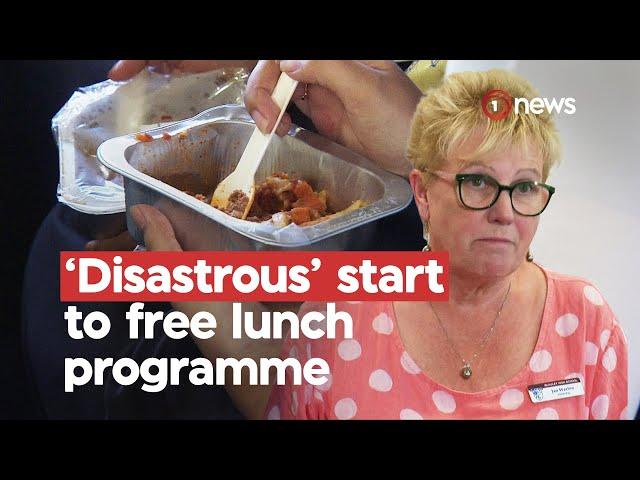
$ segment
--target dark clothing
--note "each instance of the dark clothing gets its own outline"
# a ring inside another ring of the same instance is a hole
[[[27,372],[37,398],[46,418],[66,419],[137,418],[242,418],[233,406],[223,387],[195,387],[185,377],[179,386],[170,386],[156,394],[145,393],[135,384],[125,388],[113,383],[109,376],[105,376],[105,386],[89,384],[78,387],[71,393],[64,392],[64,358],[83,358],[91,362],[95,358],[132,358],[140,363],[146,358],[190,357],[195,358],[202,356],[188,336],[182,340],[171,340],[161,335],[154,339],[130,340],[128,336],[128,322],[125,317],[130,303],[81,303],[76,306],[84,315],[99,309],[111,319],[111,330],[103,340],[82,339],[74,340],[68,334],[64,312],[69,304],[59,301],[59,255],[60,251],[83,250],[85,243],[95,237],[88,235],[98,222],[103,222],[104,218],[79,213],[59,203],[53,209],[41,226],[33,243],[25,271],[23,301],[23,339]],[[170,310],[170,304],[148,304],[146,310]]]

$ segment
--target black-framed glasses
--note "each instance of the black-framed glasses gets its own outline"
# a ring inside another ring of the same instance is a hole
[[[496,203],[502,191],[505,190],[509,192],[512,207],[516,213],[525,216],[538,216],[545,210],[551,198],[555,191],[555,187],[536,181],[522,181],[509,185],[502,185],[489,175],[481,174],[456,174],[455,178],[458,188],[459,199],[466,208],[474,210],[481,210],[488,209]]]

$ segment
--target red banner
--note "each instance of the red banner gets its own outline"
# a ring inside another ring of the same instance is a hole
[[[277,252],[242,252],[212,251],[208,252],[61,252],[60,257],[60,297],[63,302],[120,301],[124,302],[137,301],[276,301],[280,302],[388,300],[403,301],[448,301],[448,254],[444,252],[408,252],[404,251],[384,252],[362,251],[311,252],[305,251]]]

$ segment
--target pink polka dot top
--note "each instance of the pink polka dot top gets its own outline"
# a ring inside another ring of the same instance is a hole
[[[430,379],[416,364],[405,350],[397,328],[392,302],[336,302],[336,310],[348,311],[353,320],[353,338],[345,338],[338,333],[338,338],[311,340],[305,337],[285,340],[282,358],[295,357],[302,362],[315,357],[326,359],[331,372],[326,383],[316,386],[306,383],[294,386],[288,374],[286,385],[274,385],[265,413],[267,419],[607,419],[626,419],[628,398],[627,371],[627,340],[612,311],[598,290],[586,280],[557,273],[543,268],[547,281],[547,294],[537,343],[529,362],[518,374],[501,386],[478,392],[463,392],[452,390]],[[567,397],[558,394],[554,382],[567,380],[576,378],[582,383],[583,394]],[[326,311],[326,303],[306,302],[301,307],[299,317],[309,311]],[[545,389],[544,397],[539,397],[541,389]]]

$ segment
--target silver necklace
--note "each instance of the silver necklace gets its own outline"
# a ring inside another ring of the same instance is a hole
[[[495,318],[491,326],[483,336],[478,349],[469,361],[465,360],[460,354],[449,336],[445,327],[435,309],[431,301],[430,304],[433,312],[440,326],[443,331],[450,346],[462,362],[463,366],[460,372],[461,377],[466,380],[470,378],[473,372],[471,366],[484,347],[487,341],[493,332],[510,292],[511,286],[510,282],[507,291],[502,302]]]

